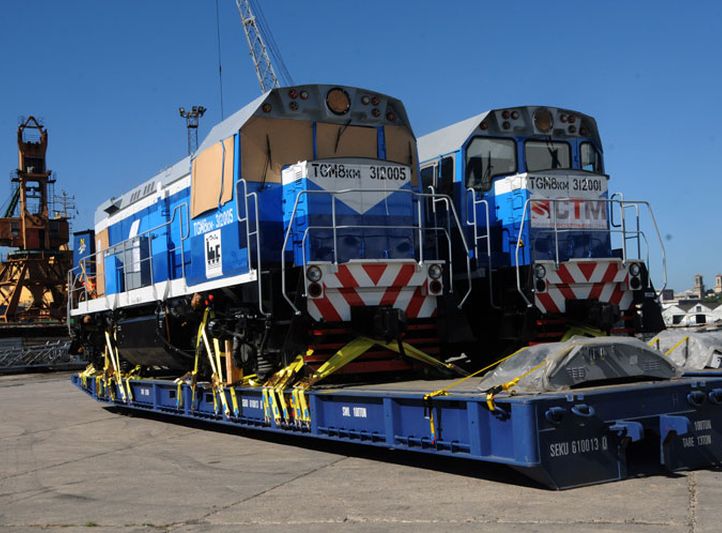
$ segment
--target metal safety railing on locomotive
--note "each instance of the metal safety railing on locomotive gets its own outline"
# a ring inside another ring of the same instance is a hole
[[[427,227],[423,224],[422,204],[424,199],[430,199],[433,204],[441,203],[445,208],[453,220],[465,253],[467,289],[458,304],[459,309],[463,306],[472,291],[471,276],[471,253],[460,222],[452,201],[448,195],[423,193],[409,190],[397,190],[394,194],[409,194],[416,202],[415,216],[416,225],[394,225],[394,229],[409,230],[416,234],[415,251],[414,260],[420,265],[424,264],[425,233],[443,234],[446,238],[449,269],[449,292],[453,293],[454,278],[452,240],[449,228],[433,226]],[[336,204],[338,196],[372,192],[387,192],[386,189],[366,188],[362,189],[346,189],[337,191],[315,190],[302,190],[297,193],[293,209],[285,235],[282,249],[281,274],[282,295],[297,315],[301,313],[287,292],[284,254],[289,242],[297,216],[299,203],[303,195],[328,195],[331,200],[331,225],[310,225],[305,228],[301,242],[303,271],[306,271],[308,264],[307,243],[310,232],[320,230],[330,230],[332,234],[332,262],[334,266],[339,264],[338,253],[338,231],[352,229],[388,229],[388,225],[360,224],[338,224]]]
[[[516,242],[514,247],[517,290],[529,307],[533,305],[522,288],[520,266],[520,253],[525,246],[523,238],[527,218],[531,219],[530,212],[536,204],[550,206],[549,211],[552,221],[552,228],[541,228],[545,233],[552,232],[554,240],[554,263],[558,269],[561,262],[559,245],[560,235],[577,232],[604,234],[610,238],[610,247],[612,236],[620,237],[621,260],[624,264],[634,260],[643,261],[650,272],[650,248],[646,233],[642,230],[641,217],[641,209],[646,209],[658,241],[663,280],[661,288],[655,292],[658,299],[667,284],[666,254],[662,237],[650,204],[645,201],[625,201],[620,193],[615,193],[610,198],[590,199],[562,198],[537,200],[528,198],[524,204]],[[603,204],[608,217],[608,225],[602,228],[587,227],[571,228],[560,228],[557,213],[559,203],[571,203],[577,206]],[[634,210],[634,224],[632,230],[628,226],[626,212],[629,208]],[[529,265],[534,263],[535,246],[534,242],[528,243],[530,251]],[[629,254],[628,240],[636,242],[636,254]],[[570,257],[566,260],[594,259],[590,257]],[[651,288],[651,271],[647,277],[648,283],[646,289]],[[618,219],[614,219],[615,205],[618,210]],[[644,258],[642,245],[644,244]]]
[[[83,257],[78,262],[78,266],[68,271],[68,318],[74,309],[78,309],[81,303],[93,300],[101,300],[109,310],[116,307],[118,293],[152,285],[155,299],[159,299],[158,289],[155,283],[155,275],[153,247],[153,240],[162,237],[170,237],[170,231],[174,223],[178,220],[178,244],[164,249],[171,258],[178,252],[180,256],[180,265],[173,265],[171,261],[167,262],[167,280],[178,279],[185,279],[186,271],[186,257],[184,245],[190,234],[190,226],[188,216],[188,204],[182,203],[174,208],[168,221],[104,249]],[[120,276],[123,282],[120,291],[109,295],[104,286],[98,293],[98,270],[102,270],[103,282],[109,275]],[[118,266],[112,273],[105,268],[106,258],[120,257]],[[172,271],[179,267],[179,277]]]

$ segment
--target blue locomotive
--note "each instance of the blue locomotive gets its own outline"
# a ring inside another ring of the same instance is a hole
[[[450,250],[453,234],[461,235],[462,227],[431,227],[424,220],[423,203],[433,201],[454,220],[453,206],[441,196],[419,193],[417,144],[401,100],[361,88],[327,85],[307,85],[271,90],[214,127],[195,152],[120,197],[107,200],[96,209],[94,230],[75,237],[83,240],[85,253],[76,248],[75,268],[70,272],[69,314],[77,348],[99,364],[111,339],[124,362],[161,372],[192,369],[204,309],[214,310],[207,329],[245,372],[269,373],[303,353],[307,364],[318,367],[357,334],[387,342],[401,341],[433,356],[441,351],[442,337],[459,322],[457,311],[466,287],[454,286],[450,256],[437,253],[440,240]],[[379,345],[343,370],[350,372],[398,372],[410,369],[407,359]]]
[[[572,110],[541,106],[528,106],[489,110],[419,138],[422,189],[451,196],[466,227],[466,235],[473,252],[474,288],[469,309],[472,323],[481,339],[499,339],[507,344],[559,340],[571,326],[588,326],[616,334],[662,330],[661,314],[649,271],[648,245],[658,243],[663,258],[664,249],[653,214],[647,202],[626,201],[621,194],[608,194],[609,175],[605,175],[602,144],[595,119]]]

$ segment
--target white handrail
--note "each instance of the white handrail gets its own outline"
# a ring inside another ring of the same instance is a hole
[[[122,252],[127,251],[127,245],[141,237],[146,236],[161,229],[172,225],[176,218],[180,219],[179,236],[181,245],[167,251],[172,253],[180,247],[181,261],[181,276],[184,280],[186,276],[185,267],[185,252],[183,244],[190,237],[190,224],[185,214],[189,209],[186,201],[175,206],[168,221],[147,230],[133,237],[126,239],[107,248],[82,257],[78,261],[78,266],[69,270],[69,280],[68,297],[68,321],[70,317],[72,306],[73,295],[81,290],[73,287],[80,278],[80,273],[94,260],[97,266],[95,276],[97,280],[97,270],[98,256],[103,256],[99,259],[103,261],[110,249],[122,248]],[[153,259],[152,248],[152,239],[149,239],[149,257],[138,262],[150,261],[151,284],[155,286],[154,274],[152,266]],[[83,283],[82,289],[85,302],[96,298],[89,298],[86,283]],[[123,277],[127,287],[127,269],[123,266]],[[104,290],[104,298],[109,304],[109,297]]]
[[[655,231],[660,249],[663,274],[663,286],[656,293],[657,299],[668,284],[666,253],[664,243],[650,202],[618,199],[613,194],[611,198],[586,199],[572,198],[542,199],[526,199],[522,213],[521,222],[515,247],[515,263],[517,290],[529,307],[533,306],[521,288],[519,257],[519,250],[523,246],[522,237],[529,207],[534,202],[544,202],[555,206],[558,202],[594,202],[606,204],[609,213],[613,212],[614,205],[620,205],[620,225],[613,224],[602,229],[590,228],[577,229],[573,228],[567,228],[559,229],[557,224],[556,207],[550,210],[553,214],[554,221],[555,251],[555,264],[559,266],[559,252],[558,237],[559,233],[564,233],[584,231],[611,234],[622,234],[622,262],[627,264],[628,256],[626,243],[629,238],[636,238],[638,242],[638,250],[637,259],[642,261],[641,246],[642,239],[647,246],[647,256],[648,284],[650,283],[649,246],[646,234],[641,230],[640,215],[640,207],[645,207]],[[632,231],[627,231],[626,217],[625,213],[628,208],[635,208],[636,220],[636,229]],[[530,259],[533,263],[533,248],[530,253]],[[612,228],[621,226],[621,230],[613,230]]]
[[[250,270],[252,267],[251,236],[255,236],[256,246],[256,275],[258,302],[259,312],[265,316],[270,316],[270,313],[265,310],[263,306],[262,289],[262,259],[260,241],[260,223],[258,197],[258,192],[248,193],[247,184],[246,180],[242,178],[236,182],[236,218],[238,222],[245,224],[246,234],[247,262]],[[255,228],[252,232],[250,228],[249,197],[253,201],[255,224]],[[241,184],[243,188],[244,208],[244,217],[241,217],[240,213],[238,184]]]
[[[333,250],[334,264],[338,264],[337,245],[337,231],[338,227],[349,228],[371,228],[372,226],[363,224],[344,226],[339,226],[336,222],[336,214],[335,201],[338,196],[348,194],[370,192],[390,192],[386,188],[365,188],[363,189],[345,189],[337,191],[315,190],[301,190],[296,195],[293,208],[285,234],[281,252],[281,291],[284,298],[297,316],[301,313],[287,294],[286,286],[285,253],[294,225],[298,210],[299,203],[302,197],[317,194],[327,195],[331,197],[332,214],[332,222],[330,227],[323,227],[333,231]],[[399,189],[393,193],[402,193],[411,195],[414,199],[427,198],[444,203],[447,209],[453,216],[466,256],[468,287],[458,306],[462,307],[471,292],[471,269],[469,248],[457,214],[451,198],[447,195],[421,193],[406,189]],[[423,230],[421,215],[421,208],[416,209],[417,225],[408,227],[418,231],[419,247],[419,264],[423,264]],[[303,266],[304,270],[306,266],[305,240],[308,233],[307,229],[302,240]],[[450,291],[453,287],[452,254],[449,253]]]
[[[492,276],[492,260],[491,251],[490,228],[490,222],[489,205],[486,199],[477,199],[475,188],[469,187],[467,190],[467,198],[470,193],[472,202],[471,208],[473,215],[473,220],[469,221],[467,215],[465,223],[473,227],[474,237],[474,248],[475,256],[478,266],[480,255],[479,257],[478,240],[486,239],[488,276],[489,292],[489,298],[491,307],[495,309],[499,309],[494,300],[494,290]],[[478,227],[477,206],[484,204],[485,213],[486,231],[485,235],[479,235]]]

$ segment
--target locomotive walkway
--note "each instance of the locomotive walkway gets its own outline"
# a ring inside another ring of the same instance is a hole
[[[0,531],[54,530],[71,531],[276,531],[291,526],[295,532],[336,531],[480,531],[632,531],[717,532],[722,518],[722,472],[701,471],[670,477],[651,477],[558,492],[539,488],[507,468],[328,443],[312,442],[236,431],[226,431],[111,413],[71,385],[68,374],[0,376]]]

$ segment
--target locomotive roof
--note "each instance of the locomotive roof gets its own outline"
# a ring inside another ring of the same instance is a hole
[[[518,106],[506,108],[491,109],[425,135],[418,138],[419,161],[424,161],[459,150],[477,130],[480,135],[479,125],[488,117],[501,112],[507,109],[511,110],[534,109],[540,107],[546,107],[550,109],[555,109],[561,112],[571,113],[579,117],[583,117],[591,127],[590,137],[594,138],[597,143],[601,148],[595,121],[592,117],[576,111],[548,106]],[[494,136],[491,132],[486,135]],[[511,135],[510,132],[503,135]]]
[[[263,94],[225,119],[213,126],[202,142],[199,146],[194,155],[198,154],[213,144],[228,138],[238,132],[241,128],[254,114],[262,105],[271,93],[279,89],[274,89]]]
[[[311,92],[317,91],[322,94],[333,88],[340,88],[352,95],[359,93],[365,93],[377,96],[388,102],[394,109],[400,124],[409,126],[408,118],[403,104],[400,100],[384,94],[358,87],[329,84],[309,84],[276,88],[263,94],[230,116],[213,127],[203,141],[196,152],[198,154],[213,144],[228,138],[236,133],[256,114],[266,101],[273,104],[274,111],[269,115],[275,118],[294,119],[294,114],[283,112],[277,115],[275,109],[283,109],[287,99],[287,92],[292,89],[300,92],[304,90]],[[321,106],[304,114],[296,114],[300,118],[330,122],[346,123],[349,119],[348,115],[339,116],[321,112]],[[364,121],[372,125],[383,125],[386,121],[383,112],[379,118],[369,117],[364,117]],[[312,103],[313,93],[308,101]],[[349,114],[353,116],[353,111]]]
[[[113,197],[101,203],[97,208],[95,214],[95,225],[101,220],[151,194],[157,190],[159,183],[161,188],[165,187],[190,173],[191,165],[191,157],[187,156],[159,172],[151,178],[140,184],[118,197]]]
[[[290,87],[276,88],[261,95],[227,118],[212,127],[195,152],[163,170],[146,181],[133,188],[119,197],[110,198],[98,206],[95,215],[95,223],[149,195],[156,190],[158,182],[163,187],[189,174],[191,170],[191,160],[204,150],[214,144],[230,137],[238,132],[262,107],[267,101],[273,104],[274,111],[269,114],[275,118],[295,118],[283,111],[285,102],[288,98],[288,91],[294,89],[299,92],[306,90],[312,95],[308,103],[312,103],[313,94],[320,94],[337,87],[352,95],[360,93],[378,96],[393,109],[398,119],[397,124],[410,125],[403,103],[397,99],[377,92],[356,87],[326,84],[309,84]],[[330,116],[317,106],[307,114],[296,116],[343,124],[348,121],[348,116]],[[364,113],[353,117],[373,125],[382,125],[387,122],[383,113],[378,117],[371,117]],[[349,114],[354,115],[353,111]]]
[[[418,138],[418,144],[419,160],[424,161],[440,155],[446,154],[460,149],[480,123],[489,115],[491,111],[486,111]]]

